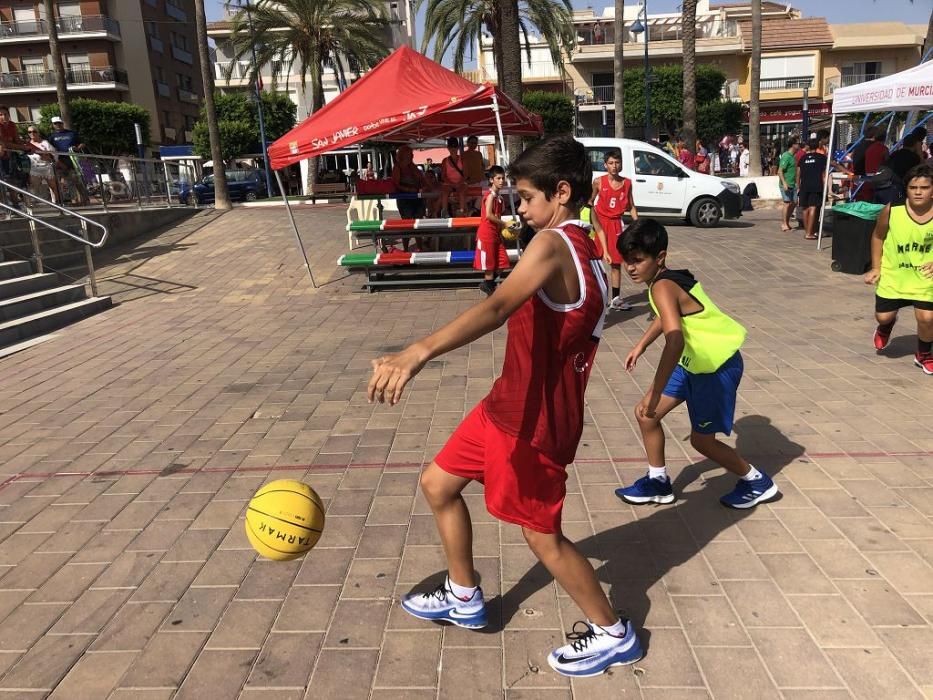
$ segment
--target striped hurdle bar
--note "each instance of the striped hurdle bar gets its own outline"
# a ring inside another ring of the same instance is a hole
[[[352,222],[347,225],[347,230],[353,232],[384,232],[446,230],[471,229],[475,230],[480,226],[481,217],[456,217],[444,219],[405,219],[375,220],[364,220]]]
[[[401,266],[418,265],[472,265],[474,261],[475,251],[470,251],[410,252],[398,251],[386,253],[351,253],[340,256],[337,262],[338,266],[345,267]],[[508,255],[510,262],[515,263],[519,258],[517,249],[508,249]]]

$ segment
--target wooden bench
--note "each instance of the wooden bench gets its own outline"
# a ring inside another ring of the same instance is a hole
[[[347,188],[346,183],[318,183],[313,185],[313,190],[309,197],[314,204],[317,198],[329,198],[335,196],[340,196],[345,203],[351,193]]]
[[[440,286],[474,284],[482,280],[483,272],[473,269],[475,250],[459,250],[461,251],[413,252],[396,251],[387,253],[375,252],[345,254],[338,258],[337,265],[352,270],[363,270],[367,276],[364,288],[371,293],[380,288],[423,286]],[[519,257],[519,249],[507,249],[509,260],[514,265]]]

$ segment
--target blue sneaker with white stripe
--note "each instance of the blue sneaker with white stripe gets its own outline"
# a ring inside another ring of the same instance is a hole
[[[572,642],[555,650],[548,656],[548,663],[555,671],[565,676],[584,677],[600,675],[610,667],[635,663],[643,657],[644,653],[631,622],[623,619],[625,626],[625,635],[620,637],[611,634],[603,628],[586,621],[577,621],[567,637]],[[577,630],[581,623],[585,629]]]
[[[721,497],[720,501],[724,506],[736,509],[746,509],[751,508],[760,503],[766,502],[778,495],[778,488],[769,476],[763,473],[760,478],[752,480],[739,479],[733,491]]]
[[[401,607],[416,618],[433,621],[446,621],[458,626],[470,629],[479,629],[487,626],[487,615],[482,590],[477,586],[471,597],[464,599],[458,597],[451,591],[448,578],[431,592],[423,594],[413,593],[404,596],[401,601]]]
[[[647,475],[638,479],[630,486],[617,488],[614,493],[625,502],[637,505],[649,503],[669,504],[675,500],[670,479],[663,479],[651,478]]]

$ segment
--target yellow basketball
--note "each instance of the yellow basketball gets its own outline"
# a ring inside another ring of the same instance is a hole
[[[295,480],[277,480],[262,486],[252,498],[247,509],[245,528],[250,543],[259,554],[269,559],[282,561],[296,559],[314,547],[321,535],[325,521],[323,504],[317,493],[308,485]]]
[[[501,235],[504,240],[509,241],[513,241],[517,238],[518,230],[509,227],[505,227],[501,229]]]

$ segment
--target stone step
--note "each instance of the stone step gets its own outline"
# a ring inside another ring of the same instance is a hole
[[[10,345],[54,331],[112,306],[112,301],[110,297],[91,297],[85,299],[42,311],[31,315],[0,323],[0,348]]]
[[[55,287],[59,285],[58,276],[52,273],[35,273],[7,280],[0,280],[0,300],[18,297],[40,291]]]
[[[0,262],[0,280],[12,279],[32,274],[32,269],[29,261],[14,261]]]
[[[84,285],[76,284],[56,287],[9,299],[0,300],[0,323],[35,314],[47,309],[68,304],[86,299],[87,297]]]

